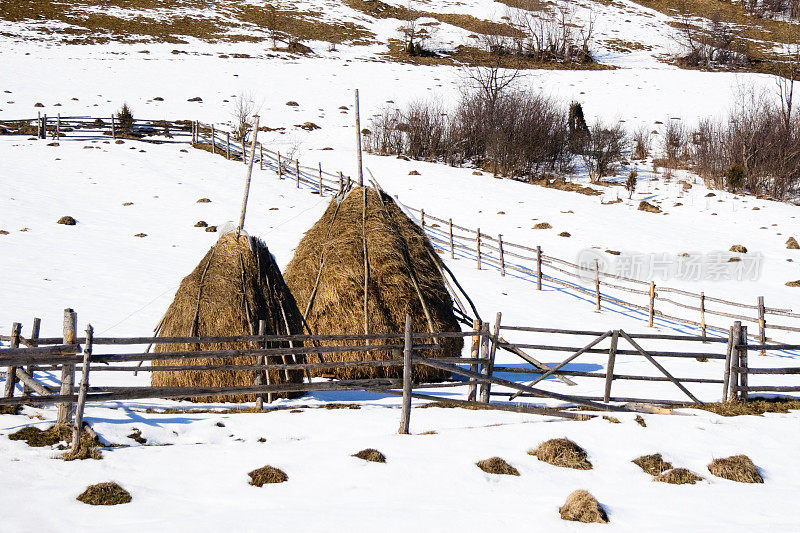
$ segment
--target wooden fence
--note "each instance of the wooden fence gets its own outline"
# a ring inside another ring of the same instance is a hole
[[[652,326],[658,320],[697,327],[705,338],[709,331],[724,335],[728,333],[728,327],[719,322],[711,324],[711,320],[722,318],[752,323],[758,326],[758,332],[750,335],[761,344],[768,343],[768,331],[800,333],[800,314],[790,309],[767,307],[764,297],[758,297],[754,303],[746,303],[667,286],[603,271],[598,264],[587,266],[546,254],[541,246],[519,244],[503,239],[502,234],[492,235],[454,223],[453,219],[434,216],[422,209],[406,206],[442,254],[473,260],[478,270],[494,270],[501,276],[516,276],[536,283],[536,290],[542,290],[544,282],[581,297],[600,311],[604,305],[608,308],[618,308],[638,314]],[[165,132],[197,147],[247,164],[245,145],[231,132],[217,126],[196,121],[146,121],[136,121],[129,132],[134,136],[161,135]],[[279,178],[293,181],[297,188],[304,188],[321,196],[342,194],[353,186],[353,180],[345,173],[325,171],[320,163],[310,167],[258,143],[254,152],[260,169],[274,172]],[[116,118],[61,117],[71,136],[95,135],[106,138],[117,136]],[[26,124],[54,137],[68,134],[46,117],[0,122],[0,128],[13,133],[12,124]]]

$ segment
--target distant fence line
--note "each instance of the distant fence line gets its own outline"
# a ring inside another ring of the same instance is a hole
[[[750,335],[764,345],[768,341],[767,330],[799,333],[800,325],[775,324],[768,316],[800,320],[800,313],[766,306],[763,296],[751,304],[666,286],[595,269],[544,253],[541,246],[523,245],[503,239],[502,234],[495,236],[454,223],[452,218],[439,218],[421,209],[405,206],[417,217],[417,221],[440,251],[454,259],[458,257],[474,260],[478,270],[489,268],[498,271],[501,276],[512,275],[535,281],[537,290],[542,290],[542,282],[546,281],[591,301],[599,312],[604,304],[634,311],[647,317],[648,325],[653,326],[656,319],[697,327],[705,337],[709,330],[725,335],[727,327],[707,322],[710,317],[721,317],[757,324],[759,333]],[[36,126],[40,134],[57,138],[84,133],[105,138],[123,136],[142,139],[166,134],[232,160],[247,162],[247,150],[231,131],[197,121],[136,120],[130,129],[124,132],[117,127],[115,118],[62,117],[55,123],[45,117],[0,122],[0,127],[13,134],[10,124]],[[353,180],[345,173],[325,171],[320,163],[310,167],[258,143],[255,152],[260,169],[273,171],[282,179],[293,180],[298,188],[305,188],[320,196],[341,194],[353,187]],[[618,293],[634,294],[642,298],[643,303],[633,303]],[[589,288],[579,283],[594,278],[594,286]],[[695,312],[692,319],[680,310]],[[751,316],[739,310],[756,311]]]

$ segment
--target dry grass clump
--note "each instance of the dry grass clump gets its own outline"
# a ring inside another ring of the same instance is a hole
[[[576,490],[569,495],[564,505],[559,508],[559,512],[563,520],[576,521],[586,523],[608,523],[609,521],[607,514],[595,497],[585,490]]]
[[[76,221],[73,217],[69,216],[62,216],[57,222],[58,224],[72,226],[76,225]]]
[[[789,281],[785,283],[786,286],[791,287],[800,287],[800,280],[795,280],[793,281]]]
[[[532,229],[551,229],[552,225],[547,222],[542,222],[535,224]]]
[[[440,259],[424,233],[395,203],[388,195],[370,188],[355,188],[341,201],[333,200],[323,215],[303,237],[285,271],[285,278],[313,334],[351,334],[364,332],[365,248],[368,266],[367,285],[367,328],[370,334],[400,333],[404,330],[406,313],[411,314],[414,331],[461,331],[453,310],[453,303],[444,281]],[[312,375],[332,376],[339,379],[398,378],[402,377],[402,366],[386,367],[354,367],[323,371],[311,371]],[[391,349],[378,351],[332,353],[321,356],[326,362],[397,359]],[[441,349],[422,350],[418,354],[426,357],[460,357],[463,345],[463,338],[440,339]],[[440,381],[450,375],[446,372],[422,365],[414,365],[414,379],[423,382]],[[347,345],[347,340],[320,341],[321,345],[338,346]],[[388,339],[383,343],[401,345],[400,339]]]
[[[39,447],[52,446],[62,442],[70,442],[72,438],[72,428],[67,425],[55,425],[44,430],[34,426],[27,426],[13,433],[8,436],[10,440],[22,440],[32,447]]]
[[[729,251],[737,253],[747,253],[747,248],[744,246],[740,244],[733,244],[729,250]]]
[[[736,455],[731,457],[716,459],[708,466],[709,472],[715,476],[734,481],[744,483],[764,483],[763,479],[758,470],[750,458],[745,455]]]
[[[800,410],[800,399],[794,398],[772,398],[772,399],[741,401],[734,401],[719,403],[705,403],[701,405],[692,404],[688,404],[683,407],[702,409],[709,411],[722,416],[761,415],[768,412],[773,413],[788,413],[792,410]]]
[[[5,414],[17,415],[20,410],[20,406],[18,405],[2,405],[4,406],[0,406],[0,415]]]
[[[493,457],[488,459],[482,460],[475,463],[482,471],[492,474],[498,474],[519,476],[520,474],[518,470],[503,459],[499,457]]]
[[[131,494],[115,482],[106,482],[88,486],[85,491],[75,499],[90,505],[115,505],[129,503],[132,499]]]
[[[657,476],[662,473],[673,468],[671,463],[664,461],[660,453],[641,456],[633,460],[632,462],[641,468],[645,472],[653,476]]]
[[[82,438],[79,448],[76,450],[71,450],[60,457],[66,461],[91,459],[96,460],[101,460],[103,457],[101,451],[96,447],[90,446],[84,443]]]
[[[261,240],[243,235],[238,237],[233,233],[228,233],[221,236],[191,274],[184,278],[159,327],[158,336],[228,336],[256,334],[260,319],[266,321],[266,335],[303,334],[300,312],[292,295],[287,287],[271,253]],[[175,370],[153,372],[151,380],[153,386],[212,387],[252,386],[258,371],[252,370]],[[160,366],[235,365],[255,365],[256,356],[218,357],[202,357],[202,351],[247,349],[255,347],[255,343],[231,342],[211,344],[160,344],[154,349],[155,353],[192,350],[198,352],[197,358],[176,360],[154,360],[153,365]],[[301,383],[303,378],[302,370],[283,371],[270,369],[269,376],[271,384]],[[254,394],[234,394],[195,398],[202,402],[236,401],[245,402],[256,400]],[[273,364],[305,362],[302,357],[270,356],[267,363]],[[270,342],[268,348],[281,348],[289,346],[287,342]],[[289,393],[279,393],[282,398]]]
[[[790,237],[786,242],[787,249],[800,249],[800,245],[796,239],[794,237]]]
[[[646,201],[643,200],[639,202],[638,210],[653,213],[660,213],[662,212],[661,208]]]
[[[366,461],[384,463],[386,462],[386,458],[384,454],[377,450],[372,448],[363,449],[352,456],[362,459]]]
[[[132,433],[127,436],[129,438],[140,444],[144,444],[148,443],[146,438],[142,436],[141,430],[137,428],[133,428]]]
[[[672,484],[694,484],[698,481],[704,480],[703,478],[684,468],[672,468],[661,473],[653,478],[653,481],[662,482]]]
[[[574,442],[565,438],[558,438],[545,441],[536,448],[529,450],[527,454],[535,456],[541,461],[557,466],[583,470],[592,469],[592,464],[588,461],[586,451]]]
[[[279,469],[268,465],[257,469],[247,473],[251,480],[248,484],[259,487],[265,484],[276,483],[281,483],[288,480],[286,473]]]

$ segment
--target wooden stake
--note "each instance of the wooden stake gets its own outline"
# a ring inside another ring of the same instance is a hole
[[[477,261],[477,269],[481,271],[481,235],[480,228],[478,228],[477,231],[476,239]]]
[[[655,283],[651,281],[649,289],[649,297],[648,320],[648,326],[653,328],[654,312],[654,305],[656,296],[655,287]]]
[[[765,309],[764,296],[759,296],[757,301],[758,309],[759,336],[760,344],[766,344],[766,332]],[[766,356],[766,351],[761,349],[760,354],[762,356]]]
[[[6,377],[4,396],[6,398],[10,398],[14,396],[15,385],[16,381],[16,367],[11,365],[7,367],[8,373]],[[21,324],[16,322],[12,324],[11,336],[12,338],[10,346],[11,349],[15,349],[19,347],[21,330]]]
[[[268,369],[266,371],[262,368],[257,368],[254,383],[257,386],[264,384],[265,379],[264,377],[266,373],[266,383],[270,384]],[[259,320],[258,335],[262,336],[266,334],[266,320]],[[264,394],[259,394],[256,398],[256,408],[263,411]],[[260,367],[265,364],[265,357],[263,354],[259,354],[256,358],[256,365]],[[264,347],[263,343],[259,343],[259,346]],[[268,402],[272,401],[268,398]]]
[[[80,445],[80,438],[83,426],[83,419],[86,397],[88,393],[89,387],[90,359],[91,359],[93,336],[93,329],[91,325],[87,325],[85,346],[84,347],[82,377],[78,392],[78,398],[75,415],[73,431],[72,448],[72,452],[78,452]]]
[[[704,292],[700,292],[700,301],[701,323],[701,333],[703,337],[706,337],[706,331],[705,308],[705,297]],[[703,341],[704,343],[707,341]]]
[[[256,147],[259,119],[259,115],[254,115],[254,129],[251,147],[251,156],[247,171],[246,180],[241,209],[238,229],[237,232],[237,239],[243,229],[244,225],[247,203],[249,195],[255,150],[255,145]],[[243,144],[243,155],[245,151],[244,142]]]
[[[355,115],[356,123],[357,143],[358,165],[358,181],[359,187],[363,187],[363,177],[362,154],[361,129],[360,124],[359,90],[355,88]]]
[[[259,156],[260,170],[263,170],[264,168],[263,146],[264,145],[259,144]]]
[[[37,138],[41,139],[42,137],[42,127],[41,112],[37,112]]]
[[[725,402],[729,400],[728,395],[729,391],[730,371],[732,362],[732,358],[737,339],[738,331],[736,325],[729,327],[729,333],[726,351],[726,356],[724,368],[722,397],[721,402]]]
[[[482,373],[489,377],[492,377],[494,368],[494,363],[498,342],[502,313],[498,312],[496,316],[496,320],[491,338],[486,337],[489,342],[489,349],[487,355],[488,361],[485,365],[485,371]],[[491,382],[487,381],[481,385],[481,402],[489,404],[491,392]],[[488,323],[486,326],[488,334]]]
[[[319,168],[319,178],[318,185],[319,193],[320,197],[324,197],[323,180],[323,173],[321,165],[321,161],[319,164],[318,162]]]
[[[47,114],[43,114],[43,122],[42,139],[46,140],[47,136]]]
[[[502,234],[499,234],[498,237],[499,250],[500,268],[500,272],[501,276],[505,277],[505,273],[504,252],[503,247]]]
[[[452,218],[450,218],[449,221],[449,237],[450,251],[451,259],[454,259],[454,248],[453,229],[453,225]]]
[[[226,132],[226,157],[229,161],[231,159],[230,140],[230,132]]]
[[[57,424],[70,424],[73,413],[73,403],[72,396],[74,393],[74,381],[75,365],[71,363],[69,364],[62,364],[60,395],[69,397],[69,399],[59,404],[58,409]],[[64,310],[63,335],[62,344],[76,344],[77,315],[72,309],[68,308]]]
[[[479,358],[480,352],[480,333],[482,330],[482,322],[478,319],[473,319],[473,332],[470,356],[473,360]],[[475,401],[477,397],[477,381],[471,378],[468,383],[470,383],[467,396],[467,401]],[[475,373],[479,373],[479,367],[477,363],[470,364],[470,370]]]
[[[38,344],[38,340],[40,333],[40,328],[41,322],[40,318],[34,318],[31,332],[29,340],[31,347],[36,347]],[[34,365],[29,365],[26,370],[29,375],[33,378],[35,376],[36,366]],[[29,395],[31,391],[30,385],[24,383],[23,391],[23,395]]]
[[[300,184],[300,174],[299,163],[299,159],[295,161],[296,165],[296,170],[295,168],[296,174],[296,188],[298,188],[299,190]]]
[[[425,226],[425,214],[424,209],[422,209],[420,210],[421,216],[421,227],[423,230],[424,232]]]
[[[215,156],[216,144],[216,137],[215,126],[212,122],[211,127],[211,142],[212,154],[214,154]]]
[[[542,255],[541,246],[537,246],[536,249],[537,256],[536,254],[537,278],[537,290],[542,290]]]
[[[279,179],[283,179],[283,170],[281,156],[280,152],[277,152],[277,159],[278,169]]]
[[[111,118],[112,134],[112,139],[116,139],[116,123],[114,115],[112,114]]]
[[[61,122],[60,117],[60,113],[57,114],[56,132],[56,136],[55,136],[57,141],[60,140],[60,124]]]
[[[596,303],[596,312],[601,312],[601,296],[600,287],[599,266],[599,262],[596,258],[594,261],[595,265],[595,281]]]
[[[614,330],[611,338],[611,342],[609,350],[608,361],[606,372],[605,388],[603,401],[606,403],[610,402],[612,384],[614,377],[614,370],[616,353],[618,344],[619,330]]]
[[[412,381],[413,377],[412,356],[412,342],[411,319],[410,314],[406,314],[403,360],[403,394],[401,418],[399,432],[401,434],[409,434],[411,407]]]
[[[740,369],[739,370],[739,398],[744,401],[747,401],[749,393],[747,389],[748,385],[748,350],[747,346],[748,342],[747,330],[747,326],[742,326],[740,330],[740,336],[738,344],[740,345],[738,361]]]

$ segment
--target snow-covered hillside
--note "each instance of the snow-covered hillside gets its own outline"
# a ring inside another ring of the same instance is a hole
[[[157,400],[90,404],[85,418],[106,442],[123,446],[105,449],[102,461],[58,461],[53,448],[31,448],[6,436],[26,425],[50,426],[56,410],[26,407],[19,415],[0,415],[0,493],[6,503],[0,531],[109,531],[199,531],[280,529],[286,531],[436,531],[446,528],[473,531],[537,526],[548,532],[603,527],[616,531],[792,531],[800,519],[794,503],[800,484],[798,412],[729,418],[685,408],[672,415],[643,415],[644,428],[631,413],[615,414],[620,424],[598,417],[586,422],[523,414],[438,408],[413,408],[411,436],[396,435],[400,405],[396,397],[355,392],[314,394],[278,404],[287,409],[271,413],[170,413],[163,408],[193,409],[192,404]],[[27,332],[34,316],[42,318],[42,336],[60,336],[63,308],[75,308],[81,330],[90,322],[99,336],[149,335],[181,282],[220,235],[194,226],[200,220],[219,227],[239,214],[245,166],[182,144],[63,140],[60,144],[0,135],[0,333],[20,321]],[[231,121],[235,98],[244,94],[258,105],[265,147],[298,157],[305,164],[356,175],[353,89],[360,88],[362,127],[382,108],[430,98],[454,106],[464,74],[458,67],[413,65],[381,60],[385,40],[396,35],[396,19],[371,19],[341,3],[304,2],[297,10],[320,9],[323,20],[361,23],[377,36],[373,44],[328,48],[313,41],[314,58],[269,52],[264,42],[110,43],[80,46],[58,43],[28,23],[4,23],[0,51],[0,121],[46,114],[109,116],[127,101],[137,118],[199,120],[221,124]],[[589,196],[475,174],[472,169],[365,154],[364,166],[401,203],[514,242],[543,248],[546,253],[572,261],[584,250],[623,252],[621,256],[724,252],[739,243],[760,259],[760,276],[743,281],[665,279],[664,284],[749,303],[764,295],[768,306],[799,311],[799,289],[784,284],[800,278],[800,251],[785,248],[789,236],[800,238],[799,207],[710,189],[683,171],[669,181],[642,164],[637,191],[630,201],[622,187],[602,187],[603,195]],[[741,89],[751,86],[774,92],[774,80],[764,75],[680,70],[656,59],[673,47],[665,16],[628,1],[578,5],[575,16],[597,13],[598,60],[615,70],[531,70],[520,86],[583,104],[587,116],[660,131],[670,119],[693,124],[702,116],[724,116]],[[691,328],[659,320],[651,330],[641,315],[610,306],[596,314],[593,303],[546,282],[540,293],[529,280],[488,269],[477,271],[473,260],[444,257],[486,320],[502,311],[504,324],[637,332],[697,332]],[[245,230],[264,239],[283,269],[304,232],[322,215],[328,201],[266,171],[255,170]],[[548,465],[525,453],[545,439],[568,436],[588,450],[594,470],[569,470]],[[607,527],[561,521],[557,511],[569,493],[582,487],[593,493],[610,514]],[[695,485],[653,483],[631,460],[655,452],[707,479]],[[740,484],[712,476],[705,467],[712,459],[743,453],[751,457],[766,480],[763,485]],[[95,509],[74,500],[86,485],[114,479],[133,494],[132,504]],[[500,21],[508,6],[493,2],[426,2],[423,9]],[[614,382],[615,395],[686,399],[671,383]],[[677,375],[721,379],[722,362],[690,359],[663,363]],[[258,488],[247,485],[247,472],[269,463],[289,475],[288,483]],[[572,394],[600,395],[603,380],[575,377],[576,387],[548,378],[541,387]],[[520,471],[521,477],[484,474],[473,463],[494,456],[501,456]],[[91,385],[145,385],[150,376],[98,371]],[[656,369],[640,358],[618,356],[621,373],[653,375]],[[624,53],[601,44],[620,35],[653,48]],[[443,24],[435,35],[445,45],[469,38],[464,29]],[[758,358],[759,367],[796,365],[796,355],[785,353]],[[366,463],[350,455],[371,446],[387,455],[387,464]],[[586,355],[569,369],[602,370],[606,358]],[[703,400],[718,401],[720,385],[691,386]],[[660,205],[664,213],[652,214],[635,209],[643,198]],[[498,365],[520,365],[519,358],[498,352]],[[358,409],[316,409],[329,402],[355,404]],[[528,343],[537,337],[516,332],[508,340]],[[75,227],[55,224],[65,214],[77,219]],[[725,345],[706,345],[689,349],[721,352]],[[129,437],[136,427],[148,441],[140,444]],[[798,342],[798,335],[774,333],[775,339]],[[546,363],[558,362],[557,353],[538,353]],[[448,388],[443,394],[463,399],[463,391]],[[311,132],[297,127],[307,121],[321,127]],[[528,380],[534,376],[501,374],[505,379]],[[548,222],[552,229],[532,229],[538,222]],[[694,185],[685,191],[678,178]],[[556,337],[567,346],[578,341]]]

